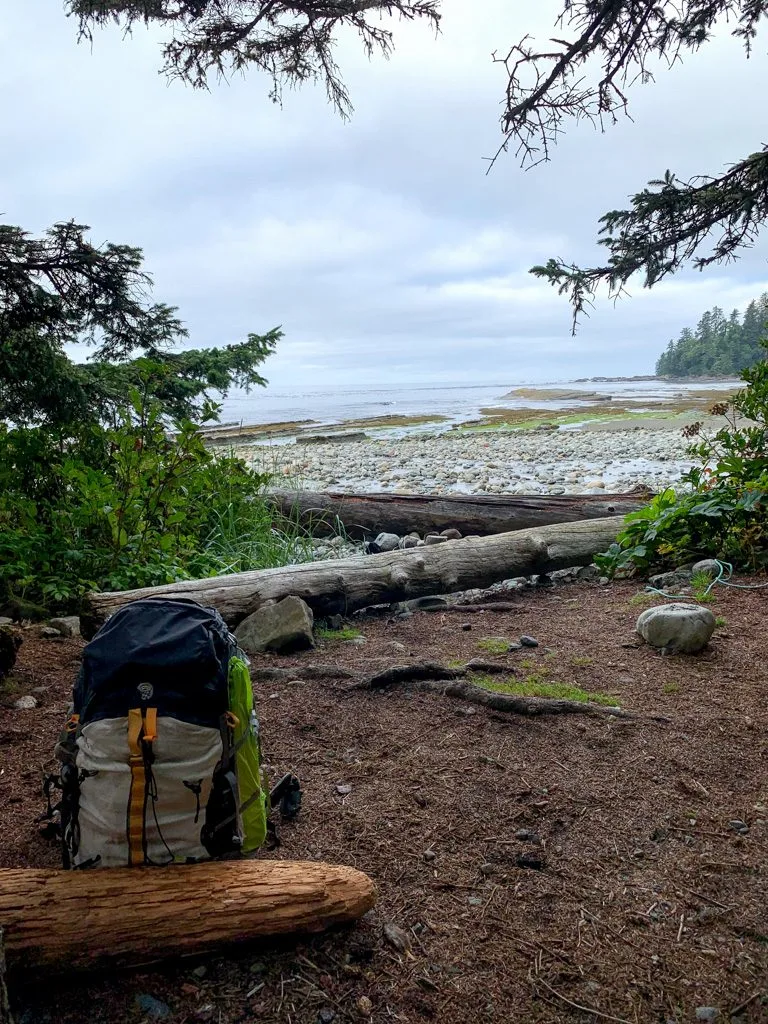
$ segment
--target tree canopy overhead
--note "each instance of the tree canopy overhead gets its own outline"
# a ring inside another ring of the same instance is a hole
[[[272,81],[272,98],[279,101],[283,86],[297,86],[313,80],[322,82],[333,105],[346,118],[352,111],[352,103],[333,53],[336,35],[344,27],[356,32],[368,56],[378,51],[387,57],[393,50],[393,32],[381,25],[381,15],[397,15],[408,20],[425,19],[437,28],[439,0],[306,0],[297,3],[284,0],[66,0],[68,12],[78,17],[81,35],[91,38],[93,28],[114,22],[129,29],[137,23],[159,23],[171,30],[171,38],[163,48],[164,72],[195,87],[205,88],[211,73],[222,76],[247,70],[252,66],[268,73]]]
[[[705,45],[718,27],[726,26],[743,43],[746,57],[752,54],[760,23],[768,14],[768,0],[564,0],[553,38],[538,46],[528,35],[492,58],[504,67],[506,79],[500,124],[503,138],[496,156],[511,149],[524,166],[551,159],[555,145],[570,122],[587,119],[602,129],[627,112],[631,88]],[[83,0],[67,0],[67,10],[78,17],[81,32],[89,37],[95,27],[114,21],[128,28],[140,21],[163,24],[172,31],[164,50],[164,70],[190,84],[203,87],[210,72],[224,74],[254,66],[271,74],[277,99],[282,85],[322,80],[333,104],[346,116],[352,105],[333,55],[335,37],[344,26],[357,31],[367,53],[392,51],[394,34],[380,22],[382,14],[425,20],[439,27],[441,0]],[[549,281],[572,300],[575,324],[602,284],[615,297],[636,273],[648,288],[688,264],[700,269],[732,259],[753,242],[768,217],[768,148],[759,137],[751,154],[723,154],[723,165],[685,180],[668,169],[631,198],[629,208],[609,211],[600,220],[599,241],[607,250],[606,261],[587,269],[557,258],[531,272]]]

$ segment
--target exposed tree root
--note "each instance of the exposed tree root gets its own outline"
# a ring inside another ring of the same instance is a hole
[[[669,718],[659,715],[645,715],[623,710],[618,707],[564,699],[522,696],[491,691],[466,680],[466,676],[479,672],[490,674],[513,674],[508,666],[476,659],[461,667],[452,667],[430,662],[395,666],[360,680],[347,687],[345,692],[361,690],[381,690],[401,686],[412,691],[433,693],[448,697],[453,697],[486,707],[493,711],[530,716],[548,714],[573,714],[668,722]]]

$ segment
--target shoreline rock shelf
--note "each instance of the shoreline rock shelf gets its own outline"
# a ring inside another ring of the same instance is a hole
[[[308,490],[404,493],[467,494],[595,494],[603,490],[623,492],[641,483],[654,491],[679,484],[690,463],[685,456],[688,443],[678,428],[667,430],[626,430],[606,432],[571,430],[547,432],[521,431],[482,431],[440,435],[426,434],[372,439],[350,443],[319,443],[308,446],[282,448],[253,444],[236,450],[255,470],[274,473],[289,488],[296,485]]]

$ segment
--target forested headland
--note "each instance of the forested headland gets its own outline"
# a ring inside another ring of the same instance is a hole
[[[766,357],[760,342],[768,333],[768,292],[750,302],[742,317],[735,308],[727,318],[719,306],[705,312],[694,329],[685,328],[677,340],[670,340],[667,349],[657,360],[655,371],[657,376],[679,377],[709,375],[736,375]]]

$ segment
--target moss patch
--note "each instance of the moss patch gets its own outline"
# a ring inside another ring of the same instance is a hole
[[[549,681],[540,674],[530,676],[523,680],[509,679],[499,679],[482,675],[470,676],[470,682],[489,691],[519,696],[569,700],[584,703],[594,703],[606,706],[619,706],[619,701],[614,697],[603,693],[586,691],[570,684]]]
[[[351,627],[345,627],[338,630],[335,630],[324,627],[317,627],[315,630],[315,636],[319,639],[329,641],[340,641],[338,642],[349,641],[358,638],[362,635],[360,631]]]

